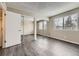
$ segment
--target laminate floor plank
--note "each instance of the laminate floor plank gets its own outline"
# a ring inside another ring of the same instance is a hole
[[[23,44],[21,44],[7,48],[3,49],[0,48],[0,56],[79,56],[79,45],[70,43],[63,41],[55,39],[42,36],[38,35],[37,38],[37,40],[34,40],[34,36],[32,35],[25,35],[23,40]]]

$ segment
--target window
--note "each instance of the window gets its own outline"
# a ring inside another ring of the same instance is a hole
[[[44,27],[43,25],[45,31],[47,28],[47,21],[44,21],[43,23]]]
[[[55,28],[61,30],[63,29],[63,18],[59,18],[55,19]]]
[[[43,30],[43,22],[39,22],[39,30]]]
[[[55,26],[56,29],[61,30],[65,29],[68,30],[78,30],[79,25],[78,27],[79,23],[78,25],[79,22],[79,18],[77,13],[72,15],[71,15],[59,18],[57,18],[54,20]]]
[[[47,28],[47,21],[40,21],[39,24],[39,30],[46,30]]]

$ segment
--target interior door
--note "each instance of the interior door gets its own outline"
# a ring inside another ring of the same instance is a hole
[[[20,27],[21,15],[13,12],[7,11],[6,18],[6,47],[8,47],[16,45],[21,43],[21,36]]]

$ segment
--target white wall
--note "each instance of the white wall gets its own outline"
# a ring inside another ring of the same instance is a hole
[[[29,16],[24,16],[24,35],[33,34],[34,29],[33,18]]]
[[[0,2],[0,4],[2,7],[2,9],[6,11],[7,9],[6,3],[4,2]]]

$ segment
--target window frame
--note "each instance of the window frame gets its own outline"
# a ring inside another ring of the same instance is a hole
[[[55,30],[68,30],[68,31],[79,31],[79,14],[77,13],[71,14],[72,15],[64,16],[64,17],[59,17],[59,18],[56,18],[54,19],[54,27],[55,27]],[[65,27],[65,21],[66,21],[65,17],[69,17],[70,16],[73,23],[73,24],[77,25],[74,27],[74,29],[72,29],[72,26],[71,29],[66,29],[66,27]],[[62,29],[58,29],[58,28],[56,28],[56,24],[55,24],[56,22],[55,21],[56,19],[63,18],[62,20],[64,22],[62,23],[63,26]],[[76,15],[77,18],[77,20],[76,19],[72,19],[72,17],[73,15]],[[76,20],[77,22],[75,23],[75,20]],[[74,22],[73,21],[74,21]],[[77,24],[76,24],[77,23]]]

